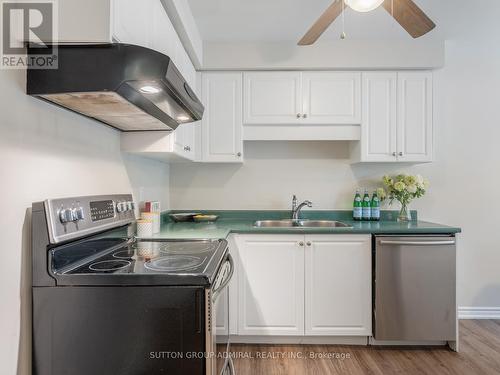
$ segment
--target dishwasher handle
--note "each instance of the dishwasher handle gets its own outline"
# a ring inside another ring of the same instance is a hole
[[[450,245],[454,245],[456,244],[455,240],[437,241],[410,241],[388,240],[381,240],[379,245],[399,245],[420,246],[431,246]]]

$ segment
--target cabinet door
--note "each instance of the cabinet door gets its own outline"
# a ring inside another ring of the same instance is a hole
[[[432,119],[432,73],[428,72],[400,72],[398,78],[398,160],[408,162],[423,162],[432,161],[433,134]]]
[[[397,161],[396,153],[397,151],[397,133],[396,129],[397,123],[397,99],[396,95],[397,87],[397,73],[385,72],[371,72],[363,74],[363,113],[361,145],[361,161],[382,162],[393,162]]]
[[[173,151],[177,154],[183,157],[191,160],[195,160],[195,142],[194,135],[195,137],[194,129],[195,123],[180,124],[175,130],[173,134],[174,137],[173,142]]]
[[[151,47],[151,34],[153,33],[152,26],[153,0],[145,0],[141,1],[131,0],[115,0],[113,3],[113,38],[122,43],[127,43],[147,47]]]
[[[178,69],[192,90],[194,91],[196,87],[196,72],[191,60],[188,54],[185,50],[182,44],[179,44],[179,50],[177,54],[178,58],[178,62],[176,65]]]
[[[301,81],[301,74],[298,72],[256,72],[254,73],[244,73],[244,124],[294,124],[299,122],[301,118],[302,108]]]
[[[372,311],[371,306],[371,235],[306,235],[305,260],[305,335],[371,336]]]
[[[173,135],[174,136],[173,143],[173,149],[175,153],[182,154],[185,152],[184,148],[186,144],[187,136],[187,124],[181,124],[174,130]]]
[[[205,111],[202,122],[202,160],[208,162],[242,162],[243,158],[242,125],[242,73],[203,73],[202,84],[202,101],[205,106]]]
[[[238,274],[238,335],[303,335],[304,331],[304,251],[302,235],[250,235],[236,237],[237,246],[239,255]]]
[[[161,2],[162,1],[155,1],[153,5],[153,31],[151,37],[151,48],[168,56],[173,60],[176,60],[176,41],[178,40],[178,36]],[[118,2],[122,0],[114,0]]]
[[[220,298],[220,302],[218,302],[218,307],[216,311],[216,334],[223,336],[229,335],[229,328],[228,324],[229,320],[228,317],[229,313],[228,294],[228,288],[226,288],[220,295],[218,298]]]
[[[339,72],[308,72],[302,74],[303,100],[303,117],[301,123],[308,124],[361,124],[361,73]]]

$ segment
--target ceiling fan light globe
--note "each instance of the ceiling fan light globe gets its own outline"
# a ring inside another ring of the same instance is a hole
[[[347,5],[354,10],[358,12],[368,12],[374,10],[380,6],[385,1],[383,0],[345,0],[345,4]]]

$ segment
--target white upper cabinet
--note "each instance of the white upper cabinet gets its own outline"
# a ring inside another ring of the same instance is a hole
[[[238,335],[291,335],[295,336],[304,334],[304,260],[303,235],[248,235],[246,236],[236,236],[236,240],[238,252]]]
[[[361,124],[361,73],[339,72],[304,72],[302,75],[302,90],[303,94],[302,123],[319,124]]]
[[[112,1],[113,21],[113,38],[121,43],[127,43],[147,47],[151,47],[151,43],[152,35],[154,31],[152,25],[152,17],[154,14],[155,1],[161,3],[155,0],[144,0],[140,1],[132,0],[117,0]]]
[[[113,25],[112,29],[113,39],[119,42],[137,45],[153,49],[170,57],[180,72],[193,90],[196,86],[196,71],[191,61],[160,0],[114,0],[112,4]]]
[[[391,162],[395,160],[397,149],[397,135],[396,131],[397,117],[396,99],[397,87],[397,74],[389,72],[370,72],[363,74],[363,118],[361,142],[361,146],[362,160],[367,160],[385,162]]]
[[[130,0],[114,0],[112,4],[113,25],[112,29],[113,39],[122,43],[128,43],[150,48],[170,57],[177,68],[192,89],[197,92],[197,75],[195,69],[176,32],[160,0],[146,0],[142,1]],[[198,159],[199,153],[197,149],[196,135],[197,123],[189,123],[180,125],[171,133],[157,132],[149,134],[139,133],[122,135],[122,150],[142,155],[146,157],[168,161],[174,161],[187,159],[192,160]]]
[[[433,101],[432,94],[432,74],[428,72],[403,72],[398,74],[398,160],[409,162],[421,162],[432,161],[433,153],[432,147],[433,145],[432,106]]]
[[[180,124],[177,129],[173,132],[173,151],[180,156],[189,160],[194,160],[196,155],[195,142],[195,123]]]
[[[265,124],[269,125],[284,124],[290,125],[321,124],[359,124],[361,120],[361,73],[334,72],[253,72],[244,74],[244,124],[249,125]]]
[[[202,137],[202,161],[207,162],[242,162],[243,158],[242,125],[242,73],[217,73],[203,73],[202,78],[202,101],[205,106],[205,111],[201,125]]]
[[[301,75],[299,72],[255,72],[255,73],[244,73],[244,124],[288,124],[297,122],[301,118],[302,108]]]
[[[178,49],[178,36],[160,1],[155,1],[153,5],[153,19],[151,20],[154,31],[155,29],[154,36],[151,41],[151,48],[168,56],[177,64],[177,60],[176,56]]]
[[[432,88],[432,73],[423,71],[421,72],[371,72],[363,73],[363,116],[361,141],[354,149],[354,157],[357,161],[366,162],[431,162],[433,157]]]
[[[371,295],[371,235],[305,235],[305,335],[312,336],[318,335],[323,336],[368,336],[372,334],[371,325],[372,318]]]

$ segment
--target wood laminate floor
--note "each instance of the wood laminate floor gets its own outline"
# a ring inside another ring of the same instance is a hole
[[[358,346],[296,345],[232,345],[232,352],[236,354],[234,361],[237,375],[254,375],[259,374],[282,375],[327,375],[348,374],[359,375],[364,374],[385,375],[398,374],[402,375],[423,374],[455,375],[484,374],[500,374],[500,320],[466,320],[460,322],[460,353],[453,352],[446,348],[423,348],[401,349]],[[321,356],[333,356],[333,358],[317,358]],[[312,359],[310,353],[317,357]]]

